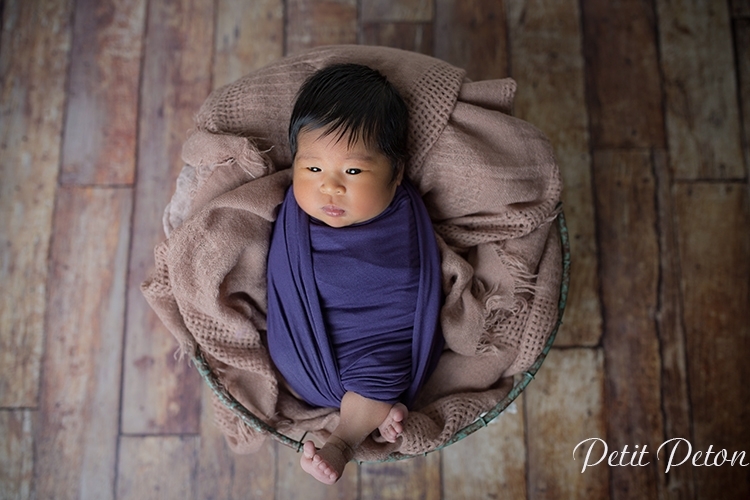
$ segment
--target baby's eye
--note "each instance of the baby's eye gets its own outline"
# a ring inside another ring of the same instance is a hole
[[[348,174],[352,175],[356,175],[362,172],[362,170],[357,168],[350,168],[345,171]]]
[[[308,167],[308,170],[312,172],[321,172],[321,169],[318,167],[314,167]]]

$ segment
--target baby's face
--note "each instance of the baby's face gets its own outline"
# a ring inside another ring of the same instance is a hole
[[[298,147],[293,166],[293,192],[298,205],[309,215],[333,227],[342,227],[372,219],[385,210],[393,199],[396,188],[400,183],[400,177],[392,182],[392,168],[389,159],[376,149],[368,148],[361,138],[349,147],[347,135],[340,139],[336,132],[324,136],[325,128],[314,130],[301,130],[297,139]]]

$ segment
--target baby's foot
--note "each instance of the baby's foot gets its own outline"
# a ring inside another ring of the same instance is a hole
[[[394,443],[404,430],[403,422],[404,422],[408,415],[408,409],[401,403],[396,403],[390,410],[388,415],[378,428],[381,439],[391,443]]]
[[[304,445],[303,453],[300,459],[300,463],[302,468],[320,482],[330,485],[335,483],[341,476],[347,463],[351,458],[352,453],[350,448],[347,444],[335,437],[332,437],[321,450],[317,450],[313,442],[308,440]]]

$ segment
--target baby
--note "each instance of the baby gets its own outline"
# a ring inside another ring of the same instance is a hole
[[[404,429],[409,407],[436,364],[444,346],[438,318],[442,301],[440,258],[432,224],[419,194],[404,176],[407,153],[408,110],[402,98],[382,74],[363,65],[339,64],[319,70],[305,82],[299,92],[290,121],[289,138],[293,160],[293,180],[275,223],[268,256],[268,341],[270,356],[294,395],[313,406],[340,408],[340,422],[321,450],[307,440],[300,460],[302,468],[324,484],[337,482],[356,448],[370,435],[394,443]]]

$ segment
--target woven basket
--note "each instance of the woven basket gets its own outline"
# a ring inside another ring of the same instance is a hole
[[[461,440],[480,429],[486,426],[508,407],[521,393],[534,377],[544,361],[555,339],[558,330],[561,324],[564,311],[566,306],[570,276],[570,248],[567,228],[562,210],[560,210],[557,220],[563,255],[563,269],[558,306],[558,318],[555,326],[549,336],[542,351],[528,370],[515,376],[512,389],[502,400],[472,423],[461,429],[443,445],[429,452],[436,451]],[[261,420],[234,398],[218,380],[198,347],[192,357],[192,361],[202,377],[218,397],[220,401],[246,424],[256,431],[270,435],[277,441],[300,452],[304,443],[304,435],[300,440],[296,440],[279,432],[274,428]],[[403,460],[422,455],[411,455],[394,452],[380,462],[385,462]]]

